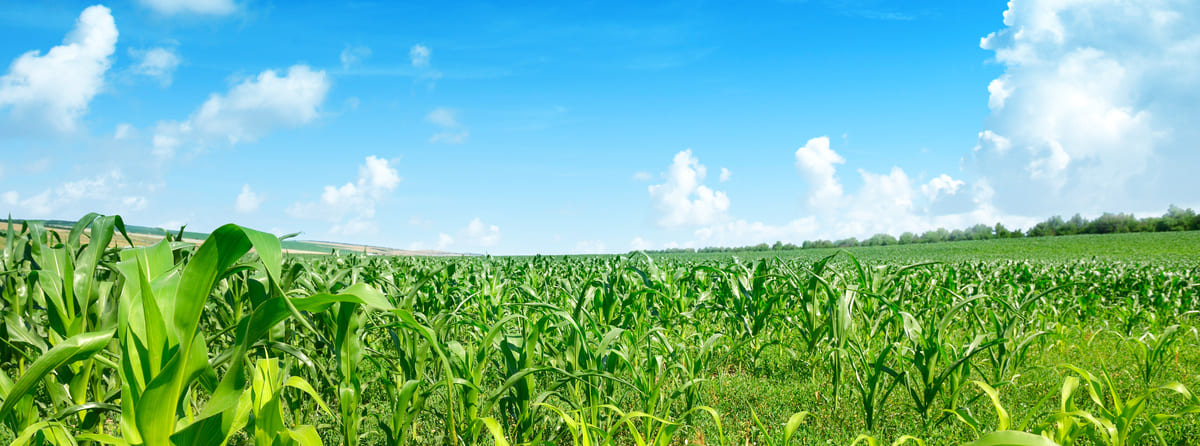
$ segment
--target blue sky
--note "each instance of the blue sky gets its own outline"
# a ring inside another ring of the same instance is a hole
[[[836,238],[996,223],[1022,227],[1050,215],[1112,211],[1161,213],[1169,203],[1195,206],[1196,131],[1191,129],[1200,93],[1200,11],[1193,2],[1161,0],[898,2],[865,0],[545,4],[437,3],[433,4],[144,0],[118,3],[0,2],[0,126],[0,209],[19,217],[72,219],[90,211],[122,214],[130,223],[207,230],[227,222],[283,233],[302,230],[306,239],[350,241],[406,248],[507,254],[593,252]]]

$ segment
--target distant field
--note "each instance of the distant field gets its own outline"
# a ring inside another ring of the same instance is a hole
[[[657,254],[653,256],[684,259],[735,257],[748,260],[775,257],[807,261],[814,261],[843,250],[861,260],[875,262],[929,261],[962,262],[994,260],[1040,260],[1047,261],[1092,259],[1149,262],[1159,261],[1200,263],[1200,231],[1150,232],[1115,234],[1085,235],[946,242],[938,243],[843,248],[828,248],[757,252],[697,254]]]

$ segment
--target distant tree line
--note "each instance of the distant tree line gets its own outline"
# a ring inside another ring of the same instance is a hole
[[[647,250],[648,253],[706,253],[779,251],[820,248],[842,248],[862,246],[878,246],[935,243],[955,241],[1090,234],[1126,233],[1135,232],[1163,232],[1200,230],[1200,216],[1190,208],[1185,209],[1172,205],[1163,216],[1138,219],[1133,214],[1117,213],[1106,213],[1092,220],[1085,219],[1078,213],[1068,220],[1056,215],[1024,231],[1020,229],[1010,230],[999,222],[993,226],[978,224],[966,229],[956,229],[952,231],[940,228],[919,234],[906,232],[897,237],[881,233],[861,241],[853,237],[835,241],[825,240],[805,241],[800,245],[778,241],[773,244],[761,243],[757,245],[737,247],[674,248],[658,250]]]

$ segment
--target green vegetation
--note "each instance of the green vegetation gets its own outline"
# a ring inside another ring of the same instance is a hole
[[[794,251],[783,257],[761,254],[485,258],[421,258],[349,256],[284,257],[277,237],[234,225],[221,226],[198,245],[176,237],[133,248],[110,247],[114,237],[132,243],[121,218],[91,214],[64,235],[31,221],[6,232],[0,276],[0,436],[15,444],[215,445],[228,444],[282,445],[529,444],[549,445],[788,444],[876,444],[1079,445],[1194,444],[1200,441],[1200,375],[1200,258],[1196,232],[1010,239],[887,247]]]
[[[991,226],[979,224],[966,229],[958,229],[951,231],[941,228],[918,234],[906,232],[897,237],[887,234],[878,234],[861,241],[853,237],[836,241],[822,240],[806,241],[799,245],[778,241],[771,245],[764,243],[758,245],[741,247],[708,247],[699,249],[675,248],[648,252],[657,253],[675,253],[696,252],[700,253],[792,251],[802,249],[845,248],[868,246],[885,246],[952,242],[974,240],[987,240],[1092,234],[1122,234],[1126,233],[1200,231],[1200,216],[1192,210],[1171,206],[1162,217],[1150,217],[1138,219],[1131,214],[1118,214],[1106,213],[1093,220],[1088,220],[1077,214],[1068,220],[1055,216],[1035,225],[1024,232],[1020,229],[1010,230],[1000,223]]]

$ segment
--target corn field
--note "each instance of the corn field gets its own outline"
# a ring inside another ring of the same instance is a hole
[[[865,261],[841,251],[818,257],[739,259],[733,256],[660,256],[397,258],[360,256],[285,256],[275,235],[233,225],[222,226],[198,246],[169,236],[151,246],[109,247],[128,238],[120,217],[89,214],[64,237],[32,221],[7,227],[1,270],[0,437],[17,445],[376,445],[477,444],[510,445],[833,444],[1120,445],[1200,443],[1199,376],[1200,262],[1153,263],[1087,259],[929,262]]]

